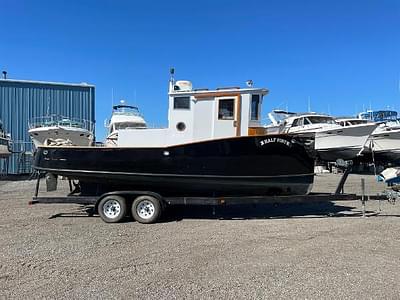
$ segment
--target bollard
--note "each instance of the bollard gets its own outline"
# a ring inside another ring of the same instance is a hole
[[[362,201],[362,216],[365,217],[366,217],[365,198],[365,179],[363,178],[361,178],[361,185]]]

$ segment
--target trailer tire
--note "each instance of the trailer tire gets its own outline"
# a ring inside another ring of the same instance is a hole
[[[160,218],[162,210],[162,206],[159,199],[155,197],[148,195],[142,195],[135,198],[132,204],[131,212],[133,217],[137,222],[147,224],[154,223]]]
[[[109,195],[100,200],[98,207],[98,212],[102,220],[107,223],[117,223],[121,221],[126,215],[127,211],[127,207],[125,198],[117,195]]]

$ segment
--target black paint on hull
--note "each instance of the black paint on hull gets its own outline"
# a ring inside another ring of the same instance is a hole
[[[229,138],[161,148],[121,148],[69,147],[40,147],[35,156],[34,165],[36,169],[80,180],[82,187],[100,192],[116,189],[127,189],[150,190],[166,196],[220,196],[289,194],[303,194],[308,193],[313,182],[314,160],[303,146],[302,139],[284,135],[276,136],[260,136]]]
[[[360,153],[361,149],[353,148],[331,148],[333,149],[329,149],[319,150],[317,152],[320,159],[320,160],[330,162],[334,162],[338,159],[349,160],[355,159],[358,155]]]

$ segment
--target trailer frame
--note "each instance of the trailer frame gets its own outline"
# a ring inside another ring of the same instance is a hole
[[[132,205],[132,214],[135,219],[142,223],[151,223],[156,222],[166,206],[182,205],[203,206],[241,205],[252,204],[278,204],[301,203],[313,203],[339,201],[348,201],[361,200],[363,209],[363,216],[365,216],[365,202],[370,199],[379,200],[387,199],[382,195],[373,196],[375,195],[366,196],[364,187],[365,183],[361,179],[362,195],[344,193],[343,188],[348,176],[352,170],[352,164],[348,164],[343,170],[344,172],[337,186],[335,193],[312,193],[305,195],[273,195],[251,196],[208,197],[164,197],[157,193],[151,191],[129,190],[118,190],[98,195],[76,195],[77,190],[73,190],[71,180],[69,180],[70,193],[66,196],[39,196],[40,183],[42,172],[37,172],[37,179],[35,193],[28,205],[43,204],[78,204],[86,206],[94,206],[94,212],[98,212],[104,221],[112,223],[117,222],[113,219],[107,219],[102,212],[103,207],[99,207],[105,199],[112,199],[113,203],[121,201],[120,197],[126,199],[119,206],[127,215],[127,206]],[[133,208],[139,198],[143,198],[150,208],[158,209],[157,216],[154,220],[142,219],[138,216],[139,210]]]

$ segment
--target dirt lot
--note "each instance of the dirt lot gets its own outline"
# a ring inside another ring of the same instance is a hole
[[[312,204],[281,205],[277,206],[265,205],[216,208],[215,215],[210,207],[176,207],[163,222],[152,225],[144,225],[131,221],[119,224],[106,224],[97,216],[87,217],[77,205],[39,205],[30,207],[26,204],[34,191],[34,181],[0,181],[0,205],[1,209],[0,230],[0,298],[127,298],[150,299],[195,298],[295,298],[305,299],[338,298],[398,298],[400,294],[400,204],[392,205],[386,202],[382,203],[382,213],[377,216],[372,213],[378,209],[378,201],[372,201],[367,204],[369,218],[360,217],[361,206],[358,201]],[[314,191],[333,191],[339,178],[336,174],[317,177]],[[352,175],[344,191],[355,193],[359,188],[360,176]],[[375,183],[374,178],[366,176],[368,193],[380,192],[384,187]]]

